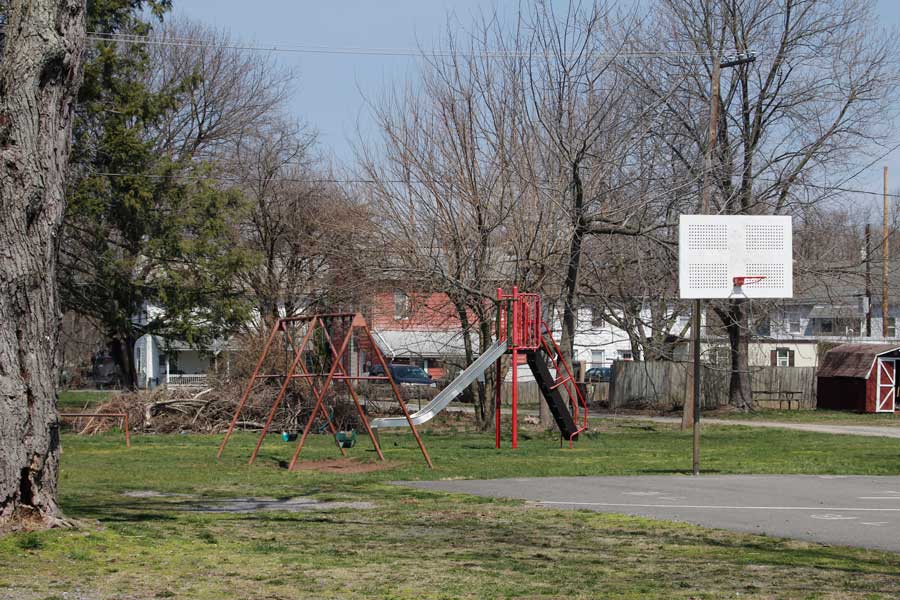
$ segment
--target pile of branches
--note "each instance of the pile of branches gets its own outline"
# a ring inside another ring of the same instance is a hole
[[[242,389],[237,386],[217,386],[200,389],[178,388],[158,388],[152,391],[142,391],[119,394],[91,411],[99,413],[128,413],[132,431],[160,433],[186,432],[199,433],[220,433],[225,431],[230,423],[240,400]],[[314,406],[312,394],[289,389],[274,416],[270,431],[298,432],[305,424]],[[238,429],[261,430],[280,387],[263,385],[248,398],[236,425]],[[328,415],[339,429],[350,429],[358,426],[355,406],[346,400],[328,395],[325,399]],[[120,425],[117,419],[95,418],[77,423],[77,431],[82,434],[91,435],[104,432]],[[318,430],[328,426],[321,412],[313,426]]]

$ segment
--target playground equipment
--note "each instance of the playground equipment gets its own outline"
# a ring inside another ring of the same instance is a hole
[[[249,461],[253,464],[279,407],[292,381],[299,378],[307,383],[315,400],[315,405],[307,420],[288,468],[293,470],[306,440],[320,412],[335,440],[336,445],[342,455],[346,456],[345,448],[352,446],[356,438],[356,433],[339,432],[325,406],[325,397],[334,382],[343,381],[356,409],[360,423],[368,433],[379,460],[385,460],[380,445],[370,426],[367,416],[352,382],[362,380],[387,380],[405,418],[429,467],[433,465],[400,392],[364,318],[358,313],[334,313],[282,318],[277,321],[271,331],[217,453],[220,458],[254,386],[259,382],[269,379],[282,379],[282,384],[274,400]],[[383,366],[385,376],[365,376],[360,373],[359,365],[353,365],[351,359],[353,346],[358,348],[363,340],[374,361]],[[284,372],[260,373],[266,362],[272,363],[276,339],[281,334],[293,357]],[[333,340],[340,340],[336,346]]]
[[[501,403],[502,357],[508,353],[512,356],[511,380],[511,446],[517,449],[518,435],[518,376],[519,356],[523,355],[563,437],[569,440],[570,446],[587,427],[588,421],[587,403],[567,362],[563,359],[560,349],[554,340],[551,331],[542,318],[541,302],[539,294],[520,293],[515,286],[510,294],[505,294],[501,288],[497,292],[496,341],[474,362],[422,409],[410,416],[411,422],[416,426],[428,421],[448,406],[450,402],[494,365],[496,369],[495,404],[495,447],[501,446]],[[370,424],[373,429],[400,427],[407,423],[403,417],[373,419]],[[550,370],[550,365],[554,367],[555,375]]]
[[[570,446],[588,426],[587,403],[570,368],[542,317],[540,296],[536,294],[521,293],[514,287],[510,295],[498,288],[496,326],[497,340],[443,390],[417,412],[410,413],[390,370],[364,318],[358,313],[341,313],[279,319],[273,327],[220,446],[217,457],[221,456],[256,383],[269,379],[282,379],[282,384],[274,400],[249,461],[254,462],[279,407],[292,381],[299,378],[307,383],[315,399],[315,405],[307,420],[288,468],[293,469],[305,442],[320,412],[342,455],[356,442],[356,432],[339,432],[325,406],[325,396],[334,382],[343,381],[356,409],[360,424],[366,430],[380,460],[384,458],[375,430],[409,426],[429,467],[433,465],[416,427],[434,418],[471,384],[493,366],[496,370],[495,403],[495,446],[501,446],[501,403],[502,359],[507,352],[512,356],[511,384],[511,446],[518,448],[518,369],[521,355],[530,368],[563,438],[568,439]],[[369,420],[352,382],[362,380],[387,380],[403,415]],[[275,339],[281,333],[293,357],[283,373],[260,374],[273,351]],[[354,347],[359,348],[361,340],[373,357],[372,363],[382,365],[384,375],[362,375],[358,363],[354,372],[351,355]],[[291,433],[283,432],[283,440],[292,441]],[[310,359],[317,353],[318,360]]]

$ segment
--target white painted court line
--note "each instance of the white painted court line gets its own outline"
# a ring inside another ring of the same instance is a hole
[[[842,511],[865,512],[900,512],[900,508],[851,507],[804,507],[794,506],[790,507],[778,506],[738,506],[716,505],[688,505],[654,504],[614,503],[592,502],[552,501],[536,501],[540,504],[552,505],[575,506],[617,507],[652,508],[695,509],[751,510],[816,511]]]
[[[867,500],[900,500],[900,496],[869,496],[865,497],[858,497],[858,499]]]

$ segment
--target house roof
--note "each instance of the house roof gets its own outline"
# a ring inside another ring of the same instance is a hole
[[[811,310],[809,314],[809,319],[846,319],[863,318],[865,314],[859,305],[831,305],[817,304]]]
[[[818,377],[834,377],[867,378],[876,358],[880,355],[899,350],[900,346],[896,344],[844,344],[827,351],[817,373]]]
[[[373,335],[382,352],[388,356],[410,358],[433,358],[449,356],[461,356],[465,353],[461,330],[408,330],[383,330],[373,331]]]

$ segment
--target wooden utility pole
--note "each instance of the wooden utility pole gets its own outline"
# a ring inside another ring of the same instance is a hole
[[[888,168],[886,165],[883,170],[883,253],[882,276],[882,337],[888,338],[888,320],[889,316],[888,297],[888,269],[890,256],[889,239],[889,220],[888,197]]]
[[[865,329],[865,333],[866,337],[871,337],[872,290],[871,289],[871,226],[868,222],[865,226],[865,294],[866,300],[865,311],[865,318],[866,322]]]
[[[702,322],[702,303],[701,299],[695,299],[693,310],[693,322],[691,330],[693,341],[693,367],[692,398],[693,412],[692,416],[693,430],[693,440],[692,469],[693,475],[699,475],[700,463],[699,449],[700,445],[701,380],[701,337],[700,333]],[[702,195],[701,214],[708,214],[710,205],[714,154],[718,135],[720,79],[721,71],[720,61],[716,59],[713,65],[711,89],[709,133],[703,180],[704,180]]]

